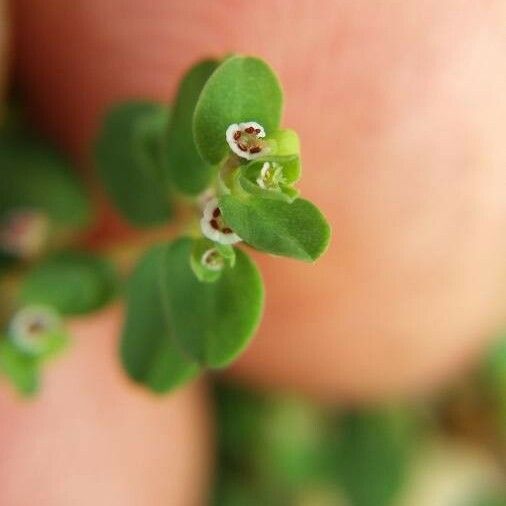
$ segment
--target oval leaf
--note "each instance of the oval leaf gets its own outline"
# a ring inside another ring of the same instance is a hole
[[[314,261],[324,252],[328,244],[330,236],[330,227],[321,212],[311,203],[302,199],[297,199],[290,203],[278,200],[257,197],[239,198],[233,195],[225,195],[220,200],[219,206],[227,223],[244,241],[259,250],[274,254],[295,258],[306,261]]]
[[[163,136],[169,116],[168,109],[158,104],[149,102],[127,102],[111,108],[106,118],[95,147],[95,154],[98,172],[113,202],[124,217],[136,226],[152,226],[161,224],[169,218],[171,213],[168,190],[168,176],[164,173],[161,155]]]
[[[160,283],[161,270],[167,251],[167,245],[158,245],[151,248],[139,261],[128,283],[126,297],[126,316],[121,341],[121,355],[123,366],[130,377],[137,382],[143,384],[152,390],[159,393],[168,391],[187,381],[198,373],[198,366],[189,360],[176,345],[173,340],[163,305]]]
[[[192,239],[181,239],[170,245],[165,261],[163,281],[167,297],[167,305],[175,337],[183,349],[202,365],[214,368],[222,367],[228,364],[240,354],[250,340],[258,325],[263,307],[263,285],[256,267],[244,252],[237,250],[235,266],[224,269],[220,278],[213,283],[203,283],[196,278],[190,266],[190,260],[193,244]]]
[[[54,255],[37,266],[30,272],[23,281],[21,288],[20,299],[23,304],[41,304],[53,307],[60,313],[69,315],[84,314],[98,309],[110,301],[116,290],[117,281],[115,272],[110,263],[101,258],[91,254],[82,252],[66,252]]]
[[[268,135],[278,128],[282,112],[282,92],[280,84],[276,76],[270,67],[260,59],[249,57],[236,56],[225,60],[210,77],[204,87],[196,106],[194,115],[193,128],[196,145],[204,159],[213,164],[219,163],[224,157],[229,149],[225,136],[228,126],[235,123],[254,121],[262,125]]]
[[[43,211],[54,224],[62,227],[75,228],[81,228],[89,223],[91,216],[91,207],[82,185],[75,177],[67,160],[61,156],[50,146],[24,132],[16,135],[5,135],[0,138],[0,217],[14,210],[26,210]]]
[[[216,60],[204,60],[190,69],[181,82],[174,105],[167,136],[166,150],[168,169],[173,183],[181,192],[193,195],[200,193],[207,187],[214,173],[214,167],[203,160],[198,151],[193,138],[193,113],[202,89],[209,77],[219,64]]]

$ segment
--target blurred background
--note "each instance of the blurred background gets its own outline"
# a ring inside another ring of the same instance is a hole
[[[0,191],[12,169],[7,132],[14,102],[22,110],[27,131],[65,159],[93,202],[92,218],[75,240],[90,251],[120,251],[125,269],[139,244],[148,244],[152,235],[129,229],[113,211],[96,179],[89,154],[105,109],[119,99],[148,98],[170,103],[183,72],[199,58],[239,51],[265,58],[279,74],[285,90],[285,125],[301,133],[304,163],[303,191],[322,208],[333,227],[332,246],[316,266],[258,257],[267,291],[265,319],[249,351],[227,372],[183,388],[167,397],[154,397],[131,384],[119,368],[116,351],[122,308],[118,305],[70,322],[72,346],[45,371],[42,390],[35,400],[21,399],[4,380],[0,388],[0,506],[78,506],[82,505],[163,506],[506,506],[506,96],[506,2],[469,0],[382,2],[370,0],[259,0],[252,5],[243,1],[161,0],[0,0],[0,92],[1,96]],[[10,291],[2,284],[2,310]]]

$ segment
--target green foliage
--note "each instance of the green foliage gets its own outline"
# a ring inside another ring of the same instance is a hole
[[[231,195],[224,195],[220,200],[220,208],[226,221],[241,238],[256,249],[270,253],[295,258],[306,261],[314,261],[326,250],[330,236],[330,228],[320,211],[308,201],[301,199],[297,199],[292,203],[276,200],[257,197],[241,198]]]
[[[174,342],[170,323],[167,317],[163,302],[160,284],[163,264],[167,253],[167,245],[157,245],[148,250],[139,261],[128,283],[126,294],[127,313],[121,340],[121,357],[124,368],[130,377],[137,382],[143,384],[152,390],[160,393],[168,391],[180,385],[196,375],[199,368],[183,354]]]
[[[260,276],[255,266],[243,251],[237,250],[235,267],[228,266],[224,269],[219,279],[211,283],[203,283],[198,280],[191,267],[190,261],[193,245],[192,240],[184,238],[171,244],[167,252],[162,280],[167,297],[167,305],[174,336],[183,349],[193,358],[203,366],[214,368],[222,367],[230,363],[247,345],[259,322],[263,305],[263,288]]]
[[[333,456],[338,466],[336,470],[343,488],[354,506],[390,506],[405,481],[407,476],[414,439],[413,425],[410,416],[402,410],[385,408],[359,411],[350,411],[344,414],[340,422],[338,439]]]
[[[186,73],[180,85],[174,105],[168,131],[166,147],[168,168],[170,172],[171,179],[177,189],[186,194],[195,195],[202,191],[210,184],[216,168],[204,161],[201,157],[194,142],[192,130],[193,126],[193,115],[198,98],[202,89],[209,77],[219,64],[216,60],[203,60],[194,66]]]
[[[39,363],[37,358],[23,353],[14,346],[5,336],[0,339],[0,373],[6,376],[16,388],[21,395],[28,397],[32,396],[37,393],[39,386]]]
[[[258,58],[235,56],[225,60],[215,71],[208,80],[203,89],[195,109],[193,131],[196,144],[203,158],[212,164],[217,164],[224,158],[228,150],[225,133],[230,124],[251,121],[257,122],[264,127],[267,135],[274,132],[279,126],[282,112],[282,91],[277,78],[268,65]]]
[[[70,165],[66,159],[44,142],[24,131],[0,135],[0,218],[12,211],[42,211],[55,226],[66,228],[80,228],[89,224],[91,217],[91,207],[87,196],[84,192],[80,183],[72,173]]]
[[[21,287],[20,298],[21,304],[43,304],[54,308],[60,313],[66,315],[75,315],[88,313],[98,309],[108,303],[116,291],[117,279],[115,271],[109,262],[91,253],[69,251],[55,254],[33,268],[24,279]]]
[[[167,108],[153,102],[126,102],[113,107],[107,114],[95,147],[95,155],[98,172],[106,189],[119,212],[134,225],[141,227],[160,225],[171,217],[171,207],[169,199],[169,175],[163,170],[162,155],[163,136],[167,126],[169,115]]]

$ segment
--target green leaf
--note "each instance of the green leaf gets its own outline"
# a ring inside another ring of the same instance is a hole
[[[351,411],[346,413],[341,420],[338,445],[334,460],[337,465],[341,483],[353,506],[389,506],[405,482],[416,437],[413,421],[409,415],[401,410],[391,409],[371,409],[362,411]]]
[[[193,113],[202,89],[209,77],[219,64],[217,60],[204,60],[191,68],[184,77],[180,85],[175,102],[168,131],[166,148],[168,168],[170,172],[172,182],[181,192],[193,195],[200,193],[208,186],[215,172],[215,168],[203,160],[198,151],[193,138]]]
[[[65,228],[80,228],[89,224],[91,217],[91,205],[83,189],[83,185],[78,181],[72,172],[72,168],[68,161],[50,146],[39,139],[25,132],[16,134],[4,135],[0,137],[0,216],[5,215],[12,211],[20,210],[41,211],[56,225]]]
[[[149,250],[139,261],[128,283],[126,297],[127,312],[121,339],[121,357],[123,366],[130,377],[137,382],[143,384],[152,390],[159,393],[168,391],[187,381],[198,373],[198,367],[183,354],[173,341],[172,333],[163,304],[160,283],[162,264],[167,253],[167,245],[156,245]]]
[[[38,391],[39,385],[39,371],[38,362],[36,358],[23,354],[14,347],[10,341],[2,337],[0,341],[0,373],[5,374],[19,392],[25,396],[32,396]]]
[[[38,265],[29,272],[22,283],[20,295],[20,299],[23,304],[41,304],[53,307],[61,314],[75,315],[88,313],[98,309],[108,303],[116,291],[117,281],[115,270],[109,262],[90,253],[80,252],[62,252],[54,255]]]
[[[241,198],[231,195],[225,195],[220,199],[219,206],[228,225],[247,243],[259,250],[274,254],[295,258],[306,261],[314,261],[326,250],[330,237],[330,227],[321,213],[309,200],[297,199],[290,203],[282,201],[257,197]]]
[[[164,170],[162,159],[162,142],[169,116],[168,109],[162,105],[150,102],[126,102],[113,107],[106,116],[95,147],[95,154],[98,172],[113,202],[124,217],[135,225],[142,227],[160,225],[171,216],[171,208],[169,198],[168,176]]]
[[[237,250],[235,266],[224,269],[219,279],[213,283],[202,283],[195,276],[190,266],[190,257],[193,246],[191,239],[183,238],[171,244],[166,257],[163,281],[167,297],[167,305],[175,337],[183,349],[203,366],[218,368],[227,365],[236,358],[249,342],[259,323],[263,306],[263,285],[256,267],[244,252]]]
[[[266,132],[267,136],[278,128],[282,112],[282,91],[278,79],[269,66],[258,58],[236,56],[225,60],[215,71],[208,80],[203,89],[195,109],[193,128],[196,145],[204,159],[213,164],[219,163],[227,153],[229,148],[225,136],[227,128],[234,123],[254,121],[262,125]]]

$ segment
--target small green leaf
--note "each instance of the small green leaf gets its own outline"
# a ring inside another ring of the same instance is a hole
[[[198,366],[189,360],[177,347],[172,338],[170,324],[167,319],[163,305],[160,283],[162,264],[167,253],[167,245],[156,245],[149,250],[139,261],[128,283],[126,297],[127,311],[121,341],[121,355],[123,366],[130,377],[137,382],[143,384],[152,390],[161,393],[173,389],[198,374]]]
[[[152,102],[126,102],[112,108],[107,115],[95,147],[95,154],[98,172],[113,202],[125,218],[135,225],[142,227],[160,225],[171,216],[171,208],[169,198],[168,176],[164,171],[162,159],[162,142],[169,116],[168,108]]]
[[[204,60],[191,68],[184,77],[180,85],[173,109],[168,132],[166,146],[167,160],[172,182],[181,192],[193,195],[200,193],[208,186],[216,169],[202,159],[196,147],[193,137],[193,113],[202,89],[209,77],[219,64],[216,60]]]
[[[298,135],[293,129],[280,129],[273,132],[269,137],[269,142],[273,149],[273,153],[278,156],[300,155],[300,143]]]
[[[12,383],[21,394],[25,396],[32,396],[38,391],[39,385],[39,368],[37,359],[22,353],[15,348],[10,341],[2,337],[0,340],[0,373],[4,374]]]
[[[235,56],[224,61],[215,71],[208,80],[203,89],[195,109],[193,127],[195,142],[203,158],[212,164],[218,164],[229,150],[225,135],[227,129],[231,124],[252,121],[259,123],[265,129],[267,136],[278,128],[282,112],[282,92],[278,79],[269,66],[258,58]]]
[[[35,267],[24,279],[21,288],[20,299],[23,304],[41,304],[53,307],[61,314],[75,315],[88,313],[98,309],[108,303],[116,291],[117,279],[115,271],[111,264],[107,261],[90,253],[80,252],[62,252],[54,255]]]
[[[190,257],[193,245],[191,239],[183,238],[171,244],[166,257],[163,281],[167,297],[167,305],[175,337],[183,349],[203,366],[217,368],[225,366],[238,356],[250,340],[259,322],[263,306],[263,285],[256,267],[244,252],[237,250],[235,267],[226,267],[218,280],[213,283],[202,283],[195,276],[190,266]]]
[[[278,255],[291,257],[306,261],[314,261],[324,252],[328,244],[330,236],[330,228],[324,217],[318,209],[308,201],[301,199],[297,199],[291,203],[276,200],[253,197],[243,199],[232,195],[225,195],[220,200],[219,206],[227,223],[244,241],[259,250]]]
[[[72,168],[68,161],[64,158],[50,146],[25,132],[16,134],[0,136],[0,216],[4,216],[13,211],[39,211],[44,213],[54,225],[65,228],[80,228],[89,224],[91,217],[91,205],[81,183],[76,178],[72,172]]]

